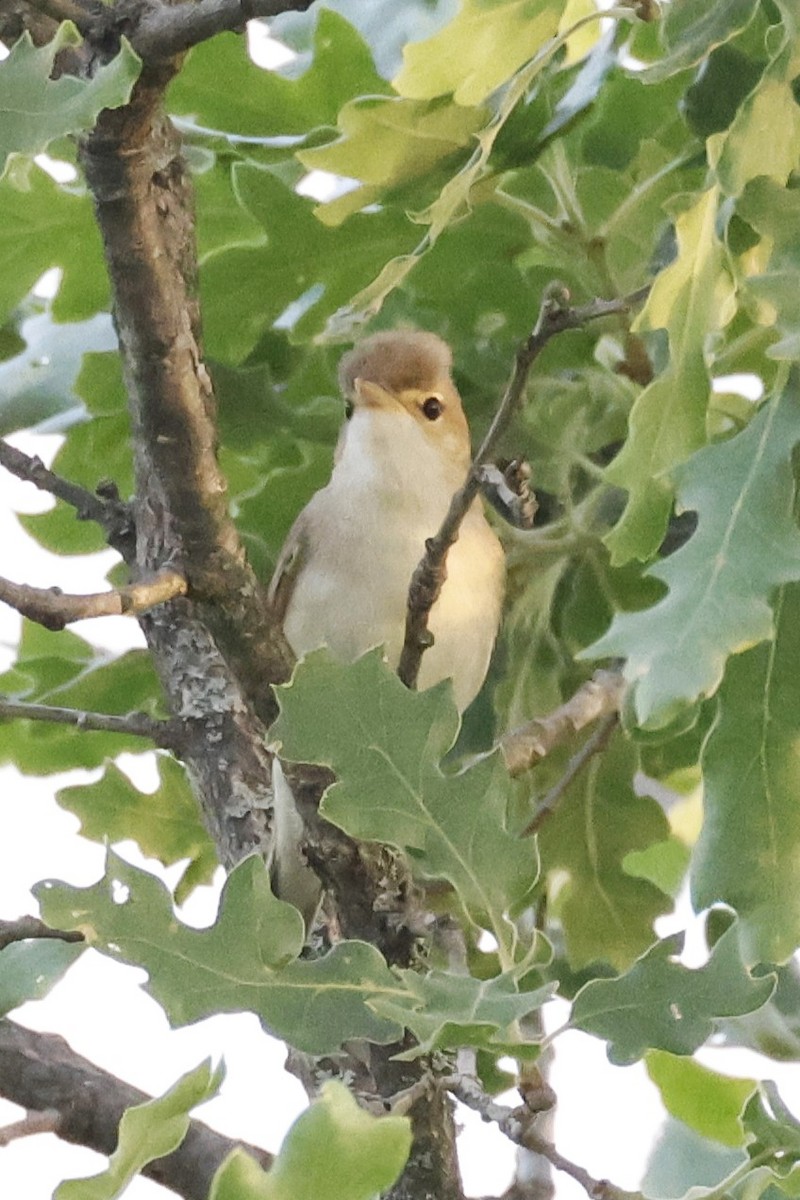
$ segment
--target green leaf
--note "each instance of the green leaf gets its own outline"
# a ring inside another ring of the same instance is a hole
[[[404,49],[404,66],[392,83],[401,95],[414,99],[429,99],[453,92],[456,103],[469,106],[479,104],[533,57],[558,30],[563,0],[496,0],[488,5],[480,0],[465,0],[456,17],[442,29],[425,41],[411,43]]]
[[[691,1055],[712,1033],[714,1019],[754,1011],[769,999],[775,984],[774,975],[754,979],[743,965],[739,956],[736,930],[734,925],[716,944],[706,965],[690,971],[674,958],[682,949],[683,935],[674,935],[661,940],[624,975],[612,980],[597,979],[586,984],[575,997],[569,1024],[607,1040],[609,1060],[623,1066],[636,1061],[650,1048],[664,1050],[676,1055]]]
[[[692,866],[692,898],[699,909],[721,901],[738,911],[743,956],[747,962],[784,962],[800,943],[800,897],[797,886],[797,863],[800,852],[800,810],[797,783],[800,760],[800,711],[798,707],[796,665],[800,651],[800,585],[781,588],[775,607],[776,639],[730,660],[720,692],[718,716],[703,749],[704,823]]]
[[[71,427],[53,462],[53,471],[94,492],[101,479],[111,479],[124,498],[133,492],[133,467],[130,439],[130,424],[119,353],[86,353],[74,388],[85,403],[89,418]],[[23,527],[42,545],[54,553],[65,554],[90,553],[105,548],[106,542],[102,530],[92,522],[78,522],[71,506],[58,502],[48,512],[19,517]]]
[[[55,939],[33,939],[12,943],[0,950],[0,1015],[4,1015],[27,1001],[44,998],[86,948],[82,943],[69,943]]]
[[[755,298],[757,308],[756,317],[760,324],[769,327],[776,326],[785,337],[766,351],[771,358],[800,359],[800,300],[796,283],[800,260],[800,198],[795,189],[786,189],[768,178],[757,178],[747,185],[736,206],[736,213],[761,235],[762,241],[754,258],[756,266],[742,280],[743,288]]]
[[[171,84],[166,101],[170,112],[190,117],[197,125],[243,137],[265,138],[289,135],[304,135],[316,126],[334,126],[341,107],[354,96],[388,92],[386,82],[375,70],[369,48],[350,23],[337,13],[322,7],[317,23],[310,66],[297,78],[288,78],[279,71],[258,68],[248,56],[246,43],[239,34],[223,33],[193,48],[183,68]],[[219,88],[221,78],[231,83],[229,87]],[[239,143],[240,152],[247,154],[247,147]]]
[[[793,517],[792,449],[800,438],[800,396],[797,376],[792,377],[783,394],[764,404],[745,430],[729,440],[703,448],[683,467],[675,471],[678,507],[698,513],[698,530],[683,547],[651,569],[650,575],[666,583],[669,590],[662,600],[645,611],[617,614],[608,632],[590,650],[591,656],[620,655],[626,658],[624,672],[632,687],[632,703],[640,725],[665,725],[681,707],[713,692],[720,684],[727,657],[773,635],[773,619],[769,601],[777,584],[800,577],[800,535]]]
[[[409,990],[403,1003],[378,999],[371,1004],[376,1012],[410,1029],[419,1043],[396,1057],[402,1060],[414,1059],[435,1049],[457,1049],[468,1045],[489,1050],[496,1054],[510,1054],[520,1057],[536,1043],[526,1042],[516,1022],[542,1007],[553,995],[556,985],[552,983],[520,988],[519,972],[507,972],[487,980],[435,970],[424,976],[413,971],[401,971],[400,975]],[[535,978],[526,980],[527,985],[540,982]]]
[[[412,244],[418,236],[403,214],[388,210],[373,214],[357,214],[342,227],[328,230],[313,216],[313,203],[295,193],[267,170],[242,162],[234,167],[234,182],[239,199],[264,228],[268,238],[266,246],[234,247],[208,255],[200,273],[210,352],[230,362],[241,361],[282,314],[295,340],[308,339],[322,328],[327,317],[352,299],[354,293],[371,278],[387,258]],[[291,256],[285,252],[288,245],[294,247]],[[264,288],[264,279],[270,279],[269,289]]]
[[[739,1147],[745,1144],[745,1136],[741,1117],[743,1108],[757,1087],[756,1080],[722,1075],[689,1058],[676,1056],[657,1050],[651,1050],[646,1054],[645,1061],[649,1077],[658,1088],[664,1105],[671,1114],[702,1135],[726,1146]]]
[[[730,40],[751,21],[759,6],[759,0],[717,0],[711,5],[699,5],[693,0],[672,0],[665,10],[660,30],[665,52],[664,57],[639,74],[645,82],[654,83],[699,63],[716,47]]]
[[[25,297],[43,273],[52,267],[59,267],[65,272],[59,291],[52,304],[52,314],[59,321],[81,321],[109,306],[108,279],[103,259],[101,241],[88,195],[63,189],[42,169],[33,163],[25,174],[24,187],[16,187],[8,176],[0,181],[0,209],[4,215],[0,227],[0,321],[4,321],[8,315]]]
[[[414,862],[426,877],[448,879],[470,914],[493,931],[504,955],[511,953],[517,935],[507,913],[521,908],[537,877],[537,857],[533,847],[510,834],[504,826],[508,776],[498,753],[485,757],[457,775],[443,773],[439,764],[457,736],[459,720],[449,683],[419,693],[411,692],[384,663],[381,650],[371,651],[352,665],[337,664],[325,649],[309,655],[296,667],[291,683],[276,689],[281,714],[270,733],[283,758],[329,765],[339,778],[322,799],[321,812],[355,838],[393,843],[410,851]]]
[[[122,715],[132,711],[156,712],[161,691],[148,653],[133,650],[117,658],[95,649],[69,630],[55,633],[26,620],[15,666],[0,677],[0,693],[23,701]],[[0,723],[0,762],[12,762],[25,774],[45,774],[77,767],[91,768],[102,765],[107,758],[123,751],[142,751],[143,739],[127,735],[90,731],[53,723],[15,719]]]
[[[265,1172],[243,1151],[237,1150],[224,1162],[215,1176],[209,1200],[370,1200],[392,1186],[405,1164],[411,1145],[411,1127],[407,1118],[394,1116],[374,1117],[362,1109],[342,1083],[332,1080],[324,1084],[320,1095],[291,1127],[269,1172]]]
[[[55,1200],[114,1200],[122,1195],[128,1185],[146,1164],[166,1156],[181,1145],[189,1128],[190,1110],[216,1096],[224,1076],[222,1066],[212,1069],[209,1059],[179,1080],[161,1097],[127,1109],[120,1122],[117,1146],[106,1169],[98,1175],[65,1181],[56,1189]]]
[[[662,541],[671,507],[670,472],[706,441],[705,420],[710,383],[705,357],[708,334],[724,325],[729,315],[730,280],[725,270],[724,250],[715,233],[718,194],[712,188],[701,195],[691,208],[677,218],[678,257],[656,278],[646,306],[638,322],[638,329],[667,329],[670,349],[670,366],[643,391],[631,412],[629,436],[622,450],[606,472],[607,480],[629,491],[625,513],[606,539],[616,566],[632,558],[647,559]]]
[[[53,139],[91,129],[102,109],[118,107],[128,102],[142,62],[124,38],[118,54],[106,64],[97,66],[90,79],[80,79],[71,74],[63,74],[56,80],[50,78],[56,53],[68,47],[80,45],[81,39],[73,24],[64,22],[51,42],[37,49],[26,31],[13,46],[9,54],[0,64],[0,177],[5,171],[9,156],[16,153],[32,156],[43,152]]]
[[[627,874],[622,863],[628,853],[663,841],[670,830],[665,816],[654,800],[634,794],[632,782],[638,764],[634,747],[625,737],[619,735],[602,755],[595,756],[543,827],[538,837],[543,874],[556,880],[548,911],[562,924],[569,963],[576,970],[597,962],[607,962],[619,970],[626,969],[653,941],[653,920],[672,908],[670,898],[649,881]]]
[[[771,1167],[779,1176],[786,1176],[800,1160],[800,1123],[783,1102],[774,1083],[770,1081],[763,1081],[743,1111],[743,1121],[748,1138],[747,1151],[751,1159],[769,1158]],[[789,1194],[797,1195],[797,1179]]]
[[[217,865],[215,848],[202,822],[197,802],[188,784],[183,766],[169,756],[161,754],[156,758],[160,784],[152,794],[140,792],[114,763],[107,764],[103,776],[95,782],[61,789],[56,796],[57,802],[80,818],[82,835],[95,841],[115,843],[130,838],[136,841],[143,853],[166,865],[185,859],[189,860],[186,870],[176,889],[176,901],[181,904],[193,887],[210,882]]]
[[[0,363],[0,437],[17,430],[32,428],[45,421],[49,432],[60,426],[67,426],[82,416],[85,411],[74,388],[84,352],[93,351],[110,351],[117,342],[110,318],[103,313],[81,323],[55,324],[49,313],[45,312],[28,318],[20,324],[19,331],[26,345],[20,353]],[[52,418],[62,413],[62,421],[54,422]]]
[[[150,976],[146,989],[162,1006],[173,1024],[182,1025],[219,1012],[251,1011],[260,1016],[271,1032],[310,1054],[331,1053],[352,1037],[386,1044],[400,1037],[400,1027],[371,1013],[367,1002],[378,996],[401,998],[405,992],[375,948],[363,942],[340,942],[324,957],[311,961],[293,961],[303,945],[302,919],[296,909],[272,896],[264,863],[255,855],[244,860],[230,873],[221,897],[217,921],[211,928],[198,930],[183,925],[175,917],[169,892],[157,878],[129,865],[110,851],[106,876],[96,884],[82,889],[51,880],[37,885],[36,892],[46,919],[61,928],[80,928],[91,945],[114,958],[144,968]]]

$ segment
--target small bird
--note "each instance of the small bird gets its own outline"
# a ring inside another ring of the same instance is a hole
[[[313,496],[290,530],[269,588],[269,600],[295,654],[299,656],[324,645],[340,660],[350,662],[374,646],[383,646],[388,665],[397,667],[403,643],[408,590],[412,574],[424,552],[426,539],[438,530],[454,494],[465,480],[470,460],[469,430],[458,391],[451,376],[452,354],[446,343],[429,331],[380,332],[362,341],[340,361],[339,376],[347,417],[337,444],[331,481]],[[476,499],[446,560],[447,578],[428,618],[434,644],[424,653],[418,681],[421,689],[450,677],[459,711],[465,710],[484,682],[500,619],[504,582],[503,550]],[[301,853],[302,824],[277,761],[275,777],[275,848],[272,870],[276,893],[298,906],[309,927],[319,902],[320,886]]]

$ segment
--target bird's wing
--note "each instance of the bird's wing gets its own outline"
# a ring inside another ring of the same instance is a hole
[[[268,601],[277,620],[283,624],[294,592],[294,588],[299,575],[308,558],[309,538],[309,523],[306,509],[298,517],[291,528],[280,553],[268,590]]]

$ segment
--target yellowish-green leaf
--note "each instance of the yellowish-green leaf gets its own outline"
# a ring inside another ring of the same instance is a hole
[[[406,1117],[390,1116],[374,1117],[362,1109],[342,1083],[332,1080],[324,1085],[320,1095],[291,1127],[269,1172],[264,1172],[244,1151],[236,1151],[222,1164],[213,1182],[209,1200],[370,1200],[392,1186],[405,1164],[411,1145],[410,1123]]]
[[[163,1096],[126,1110],[120,1123],[118,1143],[106,1170],[93,1177],[67,1180],[55,1192],[55,1200],[117,1200],[145,1164],[169,1154],[180,1146],[188,1130],[191,1110],[216,1095],[224,1077],[223,1067],[213,1068],[209,1059],[185,1075]]]
[[[741,1118],[743,1108],[756,1088],[756,1080],[722,1075],[687,1057],[680,1057],[658,1050],[651,1050],[644,1059],[649,1077],[658,1088],[664,1105],[671,1114],[705,1137],[731,1147],[744,1146],[745,1136]]]

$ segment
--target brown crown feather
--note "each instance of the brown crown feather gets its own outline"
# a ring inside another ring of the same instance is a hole
[[[351,395],[355,379],[359,378],[376,383],[395,394],[407,389],[434,390],[440,385],[443,378],[449,379],[452,356],[449,346],[434,333],[408,330],[377,333],[358,344],[342,358],[339,367],[339,381],[344,395]]]

